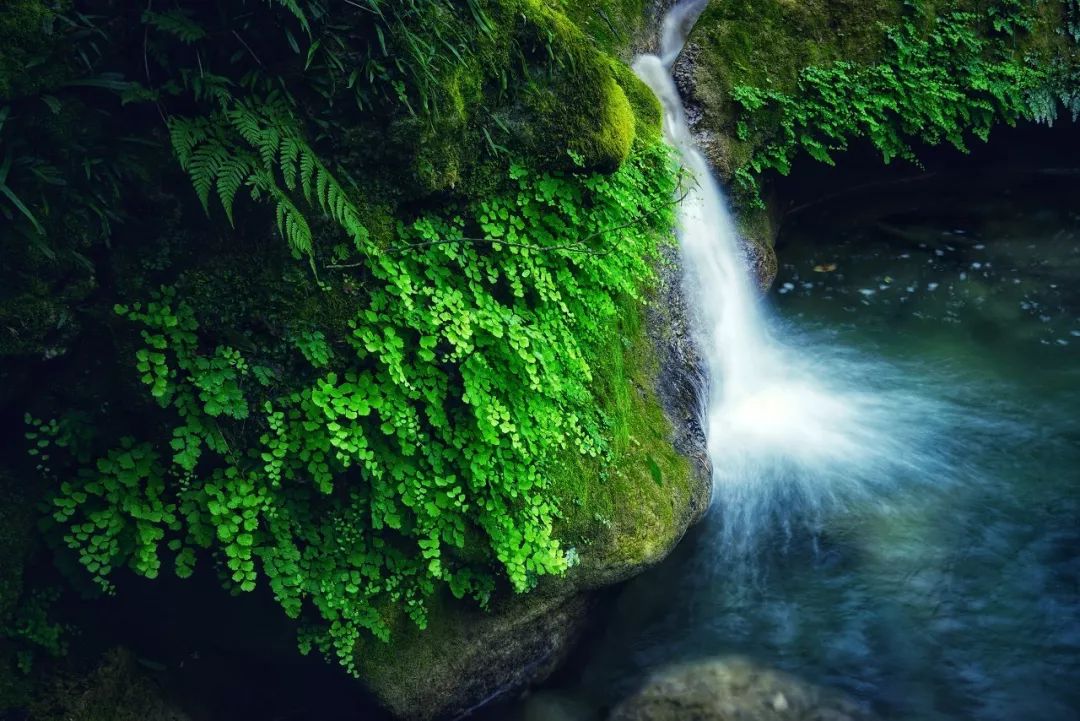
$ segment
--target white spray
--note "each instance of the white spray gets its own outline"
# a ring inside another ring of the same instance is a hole
[[[638,57],[633,68],[663,104],[665,134],[691,179],[679,209],[678,228],[685,291],[693,312],[697,340],[709,378],[706,429],[714,472],[714,497],[724,521],[720,546],[725,555],[745,557],[765,538],[789,537],[798,525],[815,530],[825,512],[850,506],[853,500],[879,496],[875,491],[904,477],[923,479],[941,468],[940,459],[914,451],[924,447],[929,428],[916,416],[930,411],[943,419],[947,411],[924,400],[913,404],[909,393],[881,390],[889,370],[819,347],[795,352],[772,337],[722,192],[693,141],[670,69],[707,0],[692,0],[678,4],[665,18],[660,54]]]

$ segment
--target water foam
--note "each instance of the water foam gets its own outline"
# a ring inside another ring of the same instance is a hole
[[[924,483],[948,473],[944,455],[934,452],[934,436],[951,411],[943,403],[906,391],[891,369],[824,346],[793,347],[776,339],[761,304],[722,191],[694,143],[671,71],[688,33],[706,3],[696,0],[677,5],[665,20],[660,54],[639,56],[633,68],[663,103],[665,137],[678,152],[689,179],[679,210],[678,227],[685,293],[694,312],[695,336],[709,376],[705,423],[714,471],[715,511],[723,516],[720,546],[728,556],[747,557],[768,540],[819,527],[826,515],[887,497],[886,489],[905,483]]]

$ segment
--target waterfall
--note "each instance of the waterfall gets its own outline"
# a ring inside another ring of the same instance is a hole
[[[929,415],[941,426],[951,411],[927,398],[914,398],[892,370],[826,346],[792,348],[779,340],[769,328],[773,321],[761,304],[722,191],[692,137],[671,70],[693,24],[708,0],[692,0],[678,4],[664,20],[660,55],[643,55],[634,62],[634,71],[653,90],[664,108],[664,135],[678,153],[689,180],[677,215],[684,288],[708,377],[705,427],[714,471],[714,503],[723,523],[718,546],[726,556],[748,557],[765,540],[812,536],[828,513],[853,506],[853,500],[885,502],[885,488],[907,479],[919,484],[945,473],[944,459],[935,454]]]

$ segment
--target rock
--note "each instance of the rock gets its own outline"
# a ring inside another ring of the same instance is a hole
[[[695,144],[702,152],[714,173],[727,190],[731,186],[735,170],[746,161],[747,147],[730,134],[717,129],[716,124],[707,121],[707,109],[718,102],[700,82],[698,70],[702,50],[699,44],[691,40],[687,44],[671,70],[684,105],[687,119]],[[760,208],[737,204],[733,209],[739,238],[749,269],[753,274],[762,293],[768,292],[777,274],[777,261],[774,245],[779,228],[780,212],[770,194],[763,198],[766,208]]]
[[[488,613],[448,599],[429,611],[430,626],[422,632],[406,621],[393,630],[393,644],[364,641],[356,654],[360,675],[373,694],[397,716],[412,721],[458,718],[481,706],[513,696],[547,678],[567,656],[590,621],[597,591],[635,576],[668,556],[690,526],[702,518],[711,500],[711,472],[701,420],[704,374],[690,330],[675,249],[670,248],[645,318],[647,337],[640,340],[650,368],[636,379],[636,395],[648,417],[649,433],[666,446],[668,455],[679,459],[680,472],[670,472],[670,459],[663,462],[666,470],[657,481],[642,457],[634,465],[588,487],[588,511],[599,505],[614,510],[576,549],[581,561],[562,578],[544,577],[537,588],[526,595],[500,598]]]
[[[58,676],[29,708],[29,718],[39,721],[191,721],[191,717],[171,703],[130,651],[117,648],[106,653],[97,668],[86,675]]]
[[[659,398],[675,432],[674,443],[676,450],[691,459],[700,474],[711,479],[711,463],[708,454],[703,421],[705,412],[704,403],[707,396],[708,377],[690,326],[690,314],[682,284],[682,270],[677,247],[665,248],[654,298],[649,307],[648,329],[658,356],[660,375],[658,380]],[[691,519],[692,523],[697,521],[707,508],[711,495],[695,510],[698,515]]]
[[[590,594],[546,596],[541,592],[508,599],[488,612],[466,609],[457,604],[433,611],[431,626],[425,630],[403,630],[383,652],[361,661],[361,675],[390,711],[403,719],[458,719],[485,705],[501,700],[550,675],[562,662],[585,627],[593,601]]]
[[[618,469],[618,476],[590,486],[584,505],[590,511],[597,505],[613,509],[592,536],[575,547],[581,561],[562,578],[544,577],[537,589],[525,595],[496,600],[488,613],[449,601],[430,611],[430,627],[422,632],[405,623],[394,629],[392,645],[363,641],[356,657],[362,679],[379,701],[399,717],[411,721],[460,718],[481,706],[516,695],[547,678],[564,660],[591,619],[597,592],[633,577],[666,558],[692,524],[703,518],[712,498],[711,470],[702,424],[704,373],[689,326],[676,250],[670,247],[660,269],[657,287],[646,312],[642,353],[648,361],[629,380],[636,402],[648,412],[648,435],[665,446],[667,455],[679,457],[679,472],[657,471],[658,459],[642,451],[632,470]],[[672,2],[661,0],[652,7],[657,16]],[[595,495],[606,495],[599,504]]]
[[[811,684],[788,674],[763,667],[743,658],[728,657],[700,661],[668,668],[650,679],[638,692],[618,705],[610,715],[609,721],[873,721],[876,717],[850,699],[835,691]]]

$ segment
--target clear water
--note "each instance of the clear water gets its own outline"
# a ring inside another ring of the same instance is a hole
[[[781,237],[781,270],[767,305],[772,332],[822,385],[867,402],[859,410],[875,434],[892,413],[894,432],[869,466],[859,458],[834,470],[860,490],[836,495],[814,490],[810,506],[799,485],[836,483],[831,475],[797,479],[786,496],[772,494],[753,546],[731,553],[732,504],[759,503],[759,495],[721,492],[711,514],[663,565],[630,583],[605,615],[605,626],[563,678],[504,717],[531,719],[600,719],[651,672],[673,662],[737,653],[849,693],[886,718],[934,721],[939,719],[1068,721],[1080,717],[1080,211],[1074,202],[1080,188],[1077,175],[999,174],[989,178],[948,178],[885,197],[852,198],[798,217]],[[769,424],[769,405],[754,422]]]

